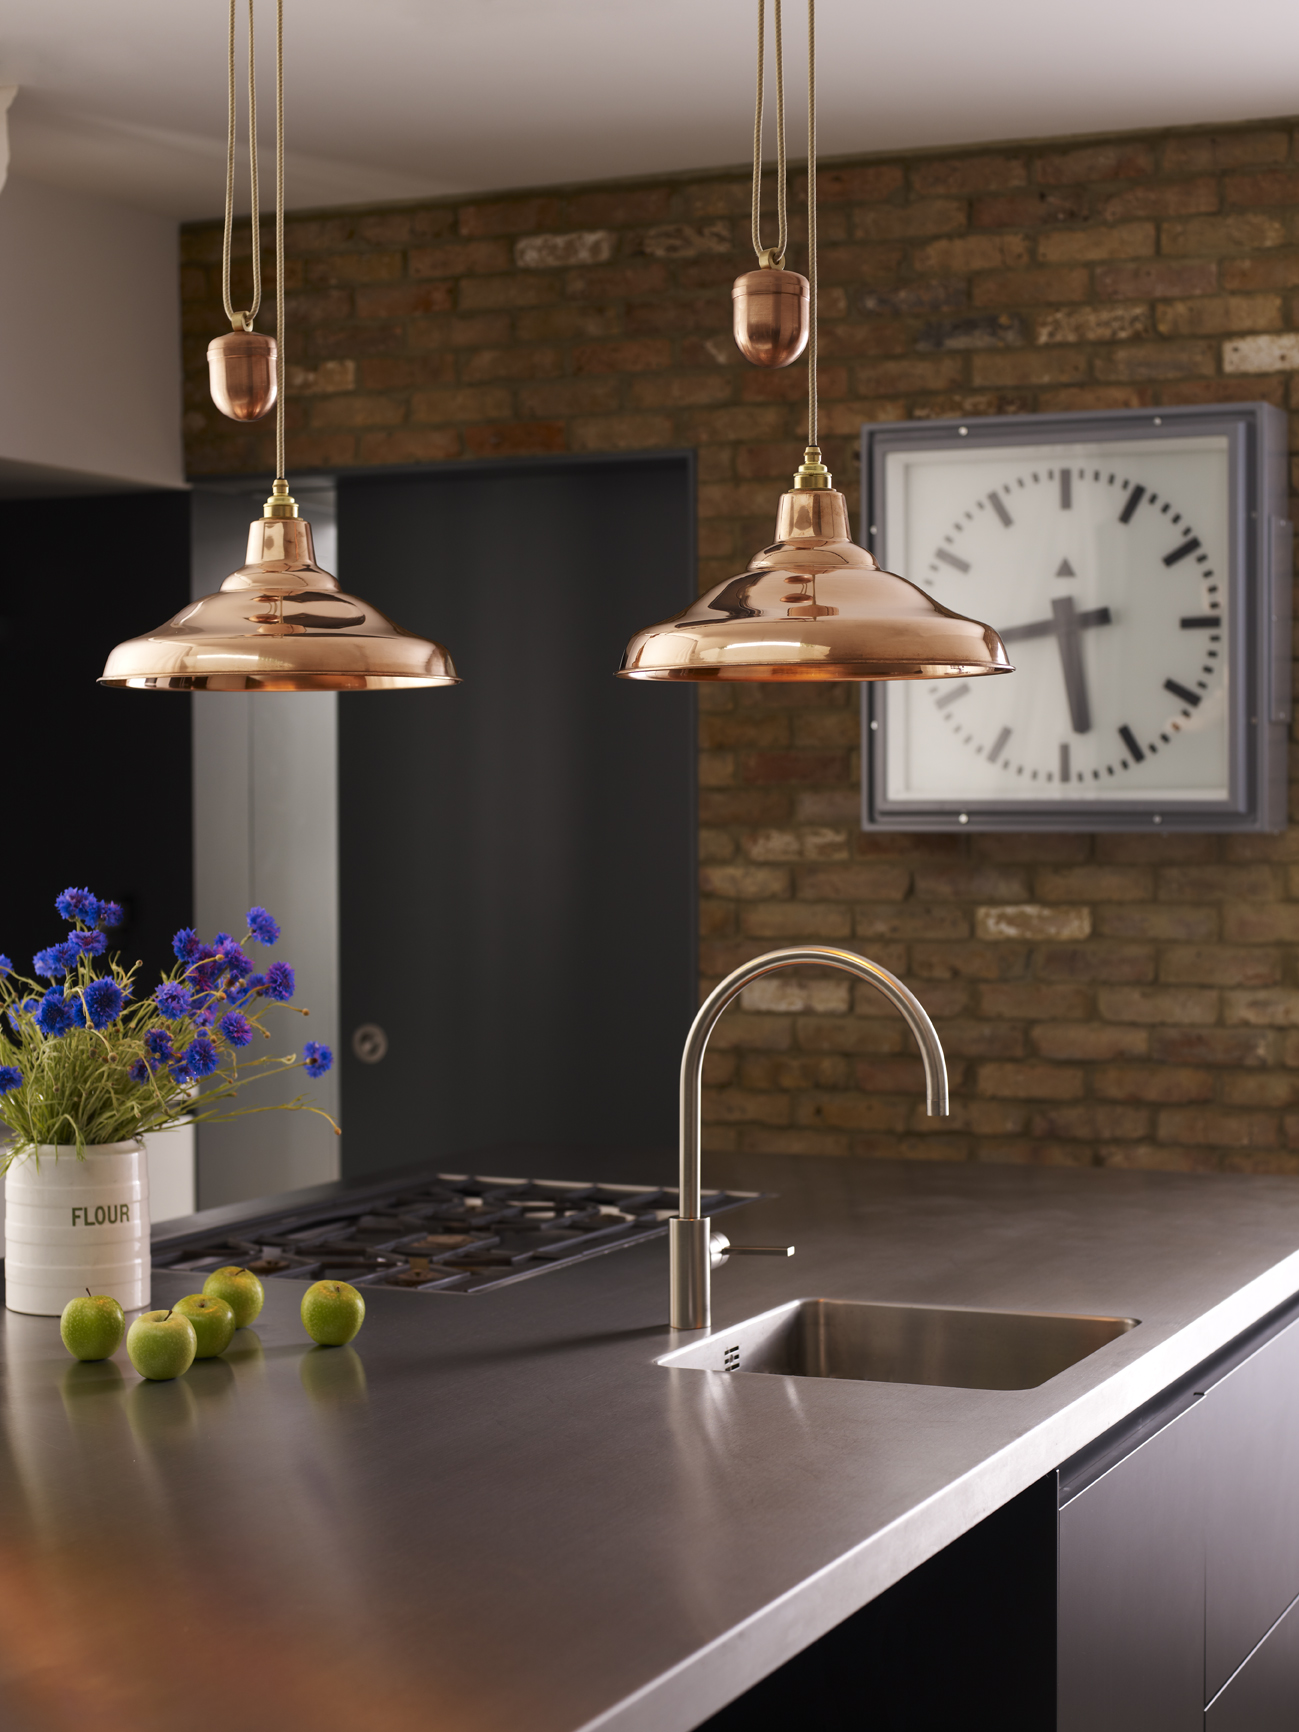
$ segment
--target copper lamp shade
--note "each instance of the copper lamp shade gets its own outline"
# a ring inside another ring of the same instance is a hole
[[[618,676],[645,680],[836,681],[968,677],[1013,671],[1001,640],[992,628],[947,610],[912,582],[881,569],[871,554],[852,541],[845,495],[799,473],[804,485],[781,495],[774,543],[752,559],[748,571],[717,586],[677,616],[637,634],[627,647]]]
[[[310,524],[298,517],[286,493],[267,506],[282,509],[251,524],[246,565],[227,578],[218,592],[191,604],[156,631],[117,646],[109,656],[100,685],[148,690],[250,692],[397,690],[459,683],[450,658],[443,646],[406,632],[366,603],[341,592],[336,578],[316,565]]]

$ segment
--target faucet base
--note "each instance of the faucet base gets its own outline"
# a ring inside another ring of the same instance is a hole
[[[706,1219],[684,1219],[676,1216],[669,1221],[670,1287],[670,1326],[675,1329],[690,1330],[710,1327],[710,1222]]]

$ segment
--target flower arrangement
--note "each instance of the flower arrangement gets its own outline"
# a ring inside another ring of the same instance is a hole
[[[303,1095],[284,1103],[223,1110],[221,1105],[254,1079],[300,1067],[313,1079],[325,1075],[334,1061],[329,1047],[308,1040],[299,1055],[248,1057],[255,1036],[271,1037],[262,1020],[272,1006],[309,1014],[290,1003],[295,987],[293,967],[277,960],[260,972],[244,948],[252,941],[270,947],[280,936],[279,924],[260,906],[250,910],[242,939],[220,932],[209,946],[191,928],[178,931],[172,943],[177,962],[147,999],[134,996],[139,962],[125,968],[116,955],[107,956],[107,931],[123,921],[119,905],[70,887],[54,903],[70,928],[65,938],[34,956],[33,971],[49,985],[19,976],[5,955],[0,960],[0,1121],[13,1135],[0,1167],[40,1145],[75,1145],[80,1157],[86,1146],[126,1141],[185,1121],[227,1119],[258,1111],[307,1110],[327,1116]]]

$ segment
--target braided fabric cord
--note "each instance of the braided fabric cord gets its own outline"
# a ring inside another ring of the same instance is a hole
[[[778,229],[777,245],[770,251],[773,262],[781,268],[784,264],[788,234],[786,194],[786,161],[783,63],[782,0],[773,0],[774,12],[777,143],[777,207]],[[754,251],[761,263],[764,252],[761,235],[762,142],[765,94],[765,26],[766,0],[758,0],[757,33],[757,78],[755,110],[751,212],[751,234]]]
[[[809,410],[808,443],[812,448],[818,445],[817,355],[818,347],[817,201],[816,176],[815,0],[808,0],[808,177],[807,198],[809,307],[808,376]]]
[[[276,419],[276,471],[278,480],[286,478],[285,364],[284,177],[283,27],[283,0],[277,0],[276,45],[276,216],[275,220],[277,380]]]
[[[226,188],[222,264],[222,293],[224,310],[233,328],[251,329],[260,307],[262,293],[254,38],[254,0],[248,0],[248,84],[253,293],[252,304],[246,312],[234,310],[231,292],[231,267],[236,138],[236,0],[230,0],[228,42],[228,111]]]

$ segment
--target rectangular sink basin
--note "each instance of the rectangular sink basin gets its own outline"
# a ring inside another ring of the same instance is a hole
[[[1004,1312],[803,1298],[789,1303],[662,1356],[657,1364],[670,1368],[1014,1391],[1036,1387],[1135,1327],[1138,1320],[1120,1317]]]

